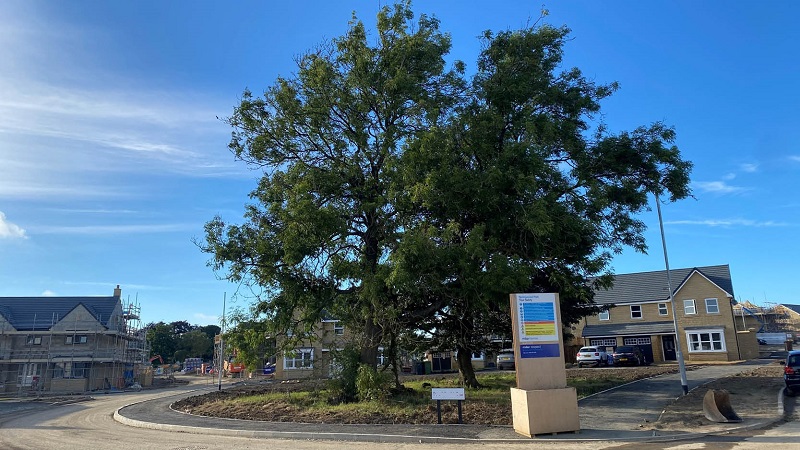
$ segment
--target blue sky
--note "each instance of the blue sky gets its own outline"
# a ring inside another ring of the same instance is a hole
[[[230,307],[247,306],[247,294],[217,279],[191,239],[202,237],[202,225],[216,214],[238,222],[258,175],[233,159],[227,148],[231,129],[217,118],[228,117],[245,87],[260,93],[279,76],[292,75],[295,57],[325,40],[343,34],[353,11],[371,26],[380,2],[284,2],[138,1],[134,2],[6,0],[0,3],[0,250],[0,296],[107,295],[120,283],[125,300],[141,304],[143,322],[185,320],[198,325],[218,323],[224,295]],[[659,120],[675,127],[682,155],[695,163],[691,184],[695,198],[662,207],[671,267],[730,264],[736,298],[761,303],[799,303],[793,285],[798,250],[800,150],[795,131],[800,115],[800,28],[796,26],[800,2],[595,2],[544,2],[549,12],[546,23],[571,27],[573,40],[567,45],[565,66],[577,66],[598,83],[618,81],[622,90],[603,103],[604,120],[612,131],[628,130]],[[474,67],[482,30],[518,29],[538,17],[543,2],[417,1],[414,11],[435,14],[453,38],[452,56]],[[664,269],[655,212],[641,216],[648,224],[649,256],[627,251],[615,258],[612,269],[621,273]]]

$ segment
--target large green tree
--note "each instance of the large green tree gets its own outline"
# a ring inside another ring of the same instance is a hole
[[[405,170],[404,187],[411,194],[401,211],[409,220],[395,258],[396,288],[411,295],[406,299],[417,311],[422,304],[441,305],[433,315],[410,318],[408,325],[420,324],[446,348],[457,348],[459,366],[466,385],[477,385],[469,355],[486,347],[488,337],[508,320],[509,292],[560,292],[563,321],[567,326],[596,309],[592,302],[593,289],[607,284],[608,279],[595,277],[607,271],[612,255],[627,246],[645,252],[644,225],[635,215],[648,208],[648,195],[666,193],[672,201],[688,196],[690,163],[682,160],[674,141],[674,131],[660,123],[610,135],[602,124],[591,121],[600,113],[600,101],[617,90],[616,84],[599,85],[585,78],[578,68],[562,69],[563,48],[570,30],[545,26],[485,35],[484,46],[466,100],[452,122],[411,143],[399,165]]]
[[[212,255],[214,269],[227,268],[229,280],[263,286],[264,293],[253,313],[267,317],[273,334],[301,336],[330,313],[359,335],[360,361],[374,365],[377,359],[377,348],[385,336],[384,324],[402,312],[392,307],[395,293],[387,281],[390,275],[389,260],[402,233],[392,190],[404,144],[442,122],[457,99],[462,80],[457,70],[448,70],[444,58],[450,48],[450,37],[438,31],[439,21],[422,15],[416,23],[407,4],[382,8],[377,19],[377,37],[369,38],[363,23],[354,18],[346,34],[299,58],[296,76],[278,79],[259,99],[247,91],[229,121],[234,130],[230,147],[237,157],[264,170],[265,174],[251,196],[255,203],[247,206],[244,225],[227,225],[219,216],[206,225],[206,242],[200,246]]]
[[[656,192],[673,201],[687,196],[690,165],[673,145],[674,130],[659,123],[612,135],[598,120],[601,101],[617,89],[616,84],[601,85],[586,79],[578,69],[563,69],[562,57],[568,29],[537,25],[518,31],[487,33],[474,75],[468,83],[460,61],[449,70],[443,60],[450,48],[449,37],[439,31],[437,20],[423,16],[415,23],[407,3],[383,8],[378,16],[377,37],[369,39],[362,23],[354,19],[347,34],[300,58],[296,77],[280,79],[259,98],[246,91],[229,122],[235,129],[230,147],[238,158],[265,170],[241,225],[230,225],[218,217],[206,224],[206,238],[201,248],[212,255],[211,266],[225,270],[229,279],[264,288],[252,312],[265,320],[268,336],[291,331],[299,338],[330,313],[361,334],[361,362],[374,364],[378,344],[390,344],[406,330],[416,330],[448,349],[458,349],[460,369],[467,385],[477,385],[468,355],[486,345],[489,336],[508,325],[508,293],[560,291],[564,321],[570,323],[593,310],[592,288],[607,284],[610,258],[626,246],[645,252],[644,225],[636,215],[647,208],[648,194]]]

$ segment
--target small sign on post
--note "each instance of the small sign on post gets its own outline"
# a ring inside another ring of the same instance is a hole
[[[442,424],[441,413],[441,400],[457,400],[458,404],[458,423],[462,425],[462,403],[465,399],[465,392],[464,388],[432,388],[432,400],[437,400],[437,414],[438,424]]]

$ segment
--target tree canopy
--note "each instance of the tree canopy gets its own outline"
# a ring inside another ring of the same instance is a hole
[[[200,326],[192,325],[185,321],[176,321],[169,323],[160,322],[147,324],[146,329],[146,337],[150,345],[151,356],[159,355],[167,362],[179,363],[190,357],[199,357],[210,361],[214,355],[214,336],[220,333],[221,327],[214,325]]]
[[[579,69],[561,67],[569,29],[537,24],[517,31],[486,32],[473,74],[467,76],[464,62],[445,63],[452,43],[435,18],[422,15],[416,21],[408,3],[383,7],[378,16],[376,37],[370,39],[363,24],[354,17],[348,32],[299,58],[296,76],[279,79],[258,98],[247,90],[228,121],[234,130],[230,146],[236,157],[263,170],[263,176],[252,194],[242,224],[229,224],[219,216],[208,222],[202,250],[211,255],[210,265],[231,280],[262,288],[252,312],[264,322],[267,334],[302,336],[327,315],[335,316],[358,333],[361,362],[375,365],[378,345],[387,344],[404,331],[416,330],[459,352],[459,366],[468,384],[476,384],[468,356],[508,321],[509,292],[560,292],[563,321],[570,323],[593,311],[592,288],[606,284],[611,257],[626,247],[645,252],[644,225],[636,216],[648,207],[648,194],[657,193],[674,201],[689,196],[690,163],[681,159],[673,129],[659,122],[627,132],[611,133],[600,120],[600,102],[618,89],[617,83],[597,84],[585,78]]]

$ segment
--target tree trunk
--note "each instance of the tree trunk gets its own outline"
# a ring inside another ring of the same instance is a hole
[[[457,345],[457,361],[462,382],[465,387],[474,388],[482,387],[479,382],[478,383],[471,361],[472,351]]]
[[[375,323],[374,318],[370,313],[370,317],[367,318],[364,323],[364,334],[360,352],[360,363],[375,368],[377,364],[378,348],[381,336],[379,327]]]

